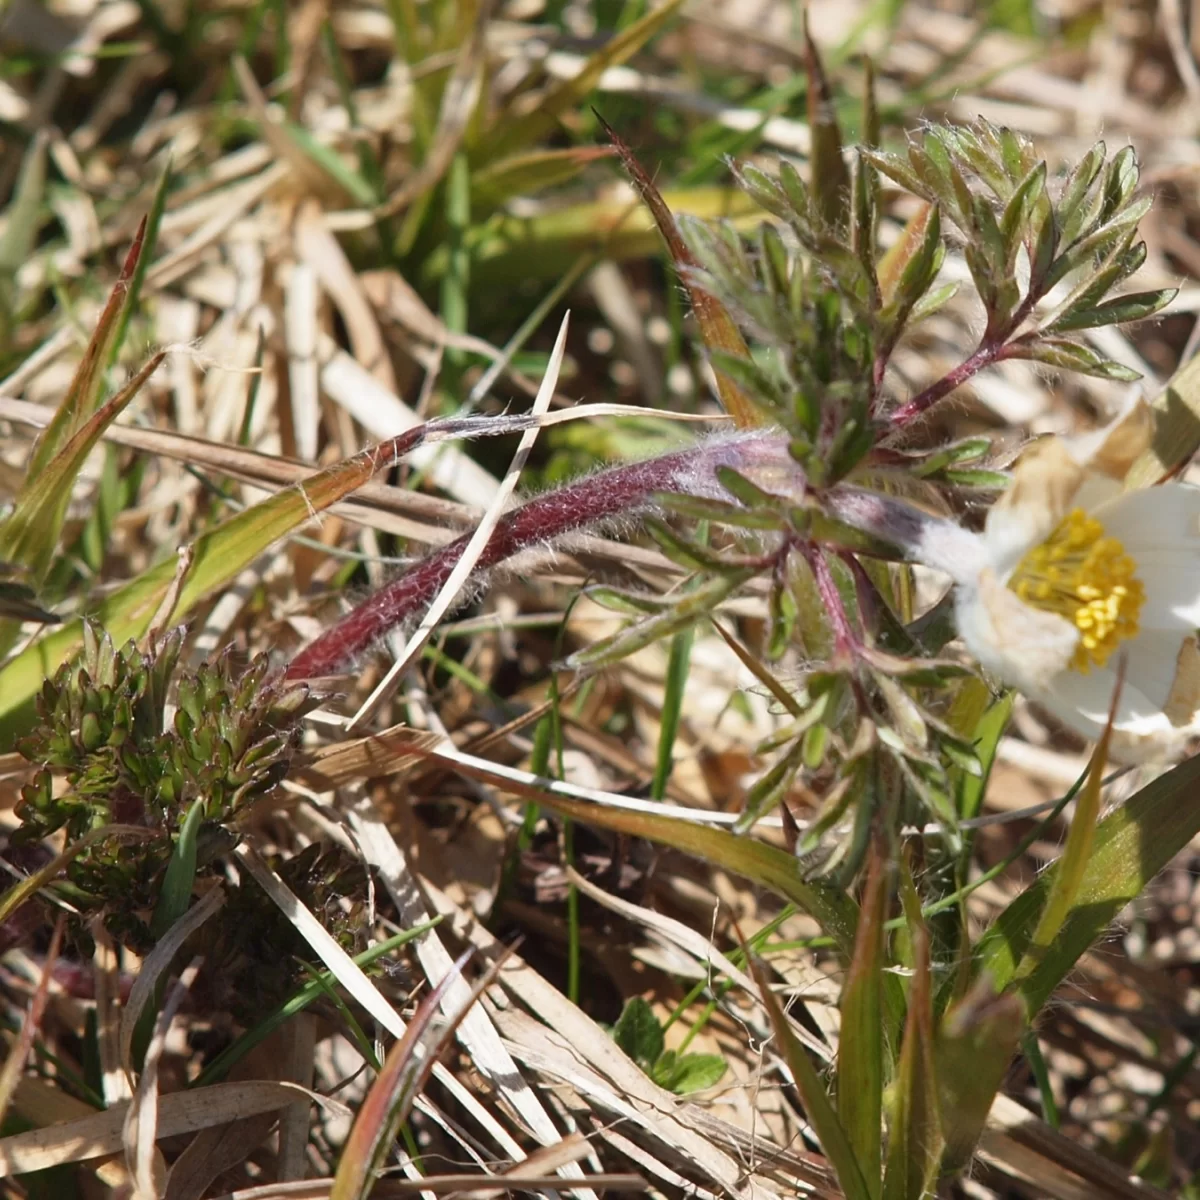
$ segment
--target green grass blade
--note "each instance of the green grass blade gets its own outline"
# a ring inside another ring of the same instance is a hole
[[[750,955],[750,964],[771,1022],[780,1051],[790,1070],[808,1118],[835,1173],[846,1200],[872,1200],[877,1194],[868,1185],[854,1148],[821,1080],[798,1039],[771,988],[769,979],[759,960]]]
[[[31,580],[42,581],[54,557],[76,478],[88,455],[99,441],[105,429],[124,410],[166,356],[162,350],[151,358],[118,393],[92,414],[70,435],[50,461],[38,471],[30,471],[9,517],[0,527],[0,560],[27,567]]]
[[[311,517],[328,508],[394,462],[420,438],[420,427],[388,442],[372,446],[235,515],[192,542],[192,562],[179,592],[171,619],[180,620],[207,595],[224,586],[272,544],[303,526]],[[75,620],[38,639],[0,669],[0,745],[8,746],[31,719],[32,700],[45,678],[75,653],[82,643],[82,620]],[[174,555],[108,595],[95,609],[91,616],[108,631],[117,645],[143,635],[175,578],[177,563]]]
[[[669,654],[660,724],[660,730],[655,769],[650,792],[651,798],[660,801],[664,798],[674,759],[674,744],[677,737],[690,664],[691,651],[695,633],[694,629],[686,629],[672,639]]]
[[[1045,904],[1031,938],[1013,974],[1012,983],[1023,990],[1023,982],[1033,974],[1050,951],[1075,907],[1094,846],[1100,809],[1103,781],[1112,729],[1111,716],[1093,754],[1087,780],[1079,795],[1063,853],[1056,862]],[[1031,1006],[1028,1015],[1032,1018],[1038,1010]],[[1115,712],[1117,699],[1114,695],[1113,706]]]
[[[73,436],[99,407],[103,381],[103,371],[111,360],[118,334],[125,324],[125,312],[130,306],[130,287],[146,248],[148,218],[142,218],[122,267],[70,386],[50,423],[37,440],[28,467],[28,474],[35,478],[45,470],[69,438]]]
[[[841,1024],[837,1077],[837,1112],[860,1167],[870,1196],[880,1196],[882,1103],[884,1076],[884,1053],[882,995],[884,972],[884,927],[888,870],[885,849],[877,843],[871,858],[853,952],[840,999]]]
[[[935,1056],[945,1150],[942,1169],[949,1171],[961,1170],[971,1161],[997,1093],[1007,1073],[1025,1026],[1022,1001],[1015,993],[997,994],[985,976],[963,999],[949,1009],[939,1027]]]
[[[435,1065],[442,1045],[450,1038],[467,1009],[462,1009],[451,1023],[439,1028],[435,1023],[442,1002],[451,986],[461,978],[465,954],[421,1001],[402,1038],[392,1046],[382,1068],[361,1104],[343,1149],[329,1195],[330,1200],[365,1200],[378,1178],[383,1162],[421,1088]]]
[[[921,917],[920,902],[906,864],[901,865],[901,892],[913,950],[913,973],[908,992],[908,1009],[889,1118],[888,1148],[882,1193],[884,1200],[911,1200],[930,1195],[938,1171],[943,1144],[934,1056],[933,997],[929,936]]]
[[[528,789],[545,806],[589,824],[643,838],[688,853],[739,874],[779,894],[813,917],[847,957],[852,953],[858,916],[857,905],[846,893],[820,880],[806,879],[797,859],[780,848],[689,821],[652,814],[612,808],[535,789]]]
[[[0,344],[7,348],[14,330],[13,325],[18,304],[17,272],[28,259],[36,244],[41,223],[45,193],[48,137],[45,133],[37,133],[24,154],[11,201],[5,213],[6,220],[0,239]]]
[[[233,1066],[277,1029],[293,1016],[303,1011],[323,995],[326,988],[337,982],[332,972],[326,971],[303,986],[273,1012],[247,1031],[204,1068],[191,1087],[200,1088],[224,1079]],[[354,957],[355,964],[364,968],[396,949],[433,928],[441,922],[441,916],[392,936]]]
[[[530,196],[571,181],[589,164],[600,159],[611,157],[613,152],[609,147],[580,146],[561,149],[538,150],[489,163],[471,174],[471,195],[478,211],[484,213],[496,210],[515,197]]]
[[[149,265],[153,259],[172,175],[172,163],[169,156],[158,181],[143,227],[143,245],[134,265],[125,297],[119,312],[105,367],[110,367],[115,363],[125,339],[131,318],[136,309]]]
[[[1200,783],[1200,756],[1186,761],[1153,781],[1098,824],[1090,854],[1083,866],[1071,909],[1053,942],[1022,981],[1021,990],[1031,1011],[1037,1011],[1124,906],[1133,900],[1166,865],[1200,833],[1200,806],[1194,802]],[[1060,868],[1057,862],[1008,906],[984,934],[977,949],[977,974],[990,976],[997,990],[1011,984],[1057,879]]]
[[[582,254],[599,253],[617,262],[660,254],[663,241],[650,213],[626,200],[611,197],[554,209],[531,217],[502,213],[472,231],[472,278],[477,286],[495,287],[533,279],[558,280]],[[663,192],[664,200],[674,214],[692,214],[704,219],[726,219],[736,228],[748,228],[761,220],[761,211],[741,189],[722,187],[699,187]],[[420,281],[423,287],[437,282],[449,268],[449,248],[439,244],[422,264]]]
[[[197,841],[205,813],[205,804],[202,798],[192,803],[185,817],[165,872],[163,883],[151,923],[151,934],[156,940],[164,936],[170,928],[188,909],[195,879],[197,859]]]
[[[681,6],[682,0],[667,0],[664,4],[624,30],[588,59],[580,73],[550,89],[533,110],[522,115],[503,114],[495,125],[475,147],[474,160],[480,165],[513,155],[535,144],[555,130],[562,115],[580,107],[608,68],[626,62],[663,28]]]

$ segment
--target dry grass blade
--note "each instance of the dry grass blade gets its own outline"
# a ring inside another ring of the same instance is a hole
[[[53,969],[59,958],[66,917],[61,915],[56,922],[39,982],[0,1071],[0,1122],[7,1113],[13,1096],[40,1028],[47,1001]]]
[[[450,1028],[436,1031],[432,1028],[442,1000],[454,980],[459,977],[470,952],[457,961],[433,990],[422,999],[403,1037],[394,1044],[363,1102],[340,1157],[338,1171],[330,1191],[330,1200],[366,1200],[399,1129],[429,1074],[437,1053],[434,1039],[441,1044],[451,1032]]]
[[[648,207],[687,289],[706,348],[744,357],[750,352],[737,326],[718,298],[697,285],[687,270],[699,265],[681,235],[674,216],[653,180],[624,140],[600,117],[606,134],[616,148],[626,169]],[[714,368],[718,392],[724,408],[738,426],[744,428],[762,425],[762,418],[746,394],[726,373]]]
[[[838,1181],[848,1200],[870,1200],[878,1193],[867,1182],[852,1145],[825,1088],[773,992],[766,971],[754,956],[750,955],[749,960],[782,1057],[800,1094],[808,1118],[837,1174]]]
[[[249,846],[240,846],[234,852],[238,860],[283,912],[351,996],[376,1020],[395,1037],[404,1038],[406,1024],[363,972],[313,915]]]
[[[396,1038],[404,1038],[407,1025],[361,969],[315,917],[249,847],[240,845],[234,853],[237,859],[263,888],[335,977],[340,985],[385,1029]],[[506,1153],[519,1158],[521,1153],[518,1143],[496,1122],[468,1089],[450,1072],[439,1064],[434,1066],[436,1077],[497,1141]]]
[[[462,1196],[462,1200],[486,1200],[518,1190],[536,1192],[552,1186],[555,1181],[554,1176],[530,1174],[521,1171],[509,1170],[493,1177],[499,1184],[494,1187],[480,1186],[480,1176],[473,1174],[442,1174],[415,1180],[380,1180],[372,1193],[376,1198],[405,1197],[422,1194]],[[333,1179],[329,1178],[263,1185],[241,1189],[218,1196],[213,1200],[328,1200]],[[619,1191],[642,1191],[647,1189],[646,1180],[635,1174],[603,1173],[588,1177],[597,1187]]]
[[[539,432],[540,420],[548,410],[554,395],[565,349],[570,314],[564,316],[543,380],[533,404],[530,415],[534,422],[522,435],[508,471],[450,574],[385,678],[364,703],[349,726],[349,732],[356,732],[391,694],[415,658],[425,646],[445,614],[457,600],[499,522],[504,506],[514,490]]]
[[[847,955],[854,943],[858,907],[845,893],[820,880],[806,879],[795,858],[782,849],[672,816],[670,807],[618,796],[607,796],[484,761],[440,745],[430,750],[414,747],[414,752],[451,763],[457,771],[540,801],[564,814],[598,826],[667,845],[743,875],[789,899],[814,916]],[[694,811],[695,820],[721,819],[722,823],[732,824],[737,814]]]
[[[129,1105],[122,1103],[102,1112],[0,1139],[0,1177],[21,1175],[66,1163],[85,1161],[121,1150],[124,1143],[124,1127]],[[161,1096],[158,1103],[157,1136],[160,1140],[261,1113],[274,1111],[292,1103],[301,1090],[294,1085],[265,1081],[239,1083],[224,1083]],[[310,1097],[329,1111],[347,1113],[347,1108],[338,1101],[309,1092]]]
[[[417,942],[417,954],[430,984],[444,990],[444,1008],[457,1008],[456,1030],[475,1067],[485,1075],[543,1145],[551,1148],[562,1143],[554,1123],[522,1075],[482,1006],[471,1006],[471,993],[435,929]],[[403,852],[370,800],[364,799],[354,806],[348,817],[365,859],[378,872],[406,926],[415,927],[429,920],[419,889]],[[563,1173],[574,1178],[582,1178],[582,1171],[570,1161]],[[588,1189],[578,1189],[579,1200],[595,1200]]]
[[[223,888],[215,887],[209,891],[169,928],[144,961],[131,989],[129,998],[122,1015],[119,1037],[120,1059],[122,1067],[132,1077],[135,1067],[132,1050],[136,1030],[147,1004],[155,994],[161,978],[187,939],[209,919],[220,910],[226,900]]]
[[[170,990],[165,1003],[157,1018],[137,1088],[128,1108],[123,1133],[126,1159],[135,1182],[133,1200],[157,1200],[161,1196],[166,1166],[155,1152],[156,1148],[159,1093],[159,1069],[168,1033],[180,1006],[200,970],[202,959],[196,958],[186,967]]]

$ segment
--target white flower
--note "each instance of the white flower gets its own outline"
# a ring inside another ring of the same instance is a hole
[[[1200,489],[1177,481],[1139,490],[1125,490],[1122,483],[1132,463],[1150,442],[1150,412],[1140,403],[1103,430],[1078,438],[1053,438],[1034,444],[1018,462],[1010,489],[988,514],[982,535],[943,546],[930,556],[956,579],[956,619],[964,644],[981,665],[1087,736],[1098,738],[1106,724],[1123,658],[1124,679],[1114,726],[1114,750],[1123,758],[1159,757],[1177,752],[1188,737],[1200,732],[1200,655],[1195,634],[1200,623]]]

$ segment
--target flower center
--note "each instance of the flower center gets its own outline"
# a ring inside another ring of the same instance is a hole
[[[1007,585],[1026,603],[1064,617],[1079,630],[1080,639],[1070,666],[1082,673],[1088,673],[1092,665],[1104,666],[1118,645],[1138,633],[1138,619],[1144,600],[1144,588],[1136,576],[1136,565],[1119,540],[1105,535],[1103,524],[1076,508],[1069,513],[1044,543],[1027,552],[1011,576]]]

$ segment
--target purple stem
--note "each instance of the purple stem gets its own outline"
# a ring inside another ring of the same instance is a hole
[[[892,428],[902,428],[952,392],[981,370],[992,364],[999,358],[1005,347],[1004,342],[988,342],[981,345],[965,360],[936,382],[902,405],[891,413]]]
[[[819,595],[826,612],[835,641],[835,656],[850,655],[859,644],[859,640],[847,613],[839,590],[824,552],[820,546],[810,544],[805,549],[805,555],[812,571]]]
[[[1035,307],[1041,292],[1032,288],[1001,330],[987,331],[976,350],[965,360],[943,377],[891,413],[890,422],[894,429],[900,429],[921,415],[968,380],[975,374],[1003,358],[1008,348],[1008,340],[1021,326]]]
[[[715,498],[728,498],[715,477],[716,468],[794,467],[787,454],[786,441],[776,433],[759,433],[712,441],[649,460],[617,466],[533,498],[501,519],[473,570],[474,577],[534,546],[545,545],[568,533],[618,517],[634,515],[651,507],[655,493],[672,491]],[[339,620],[294,658],[285,672],[288,679],[311,679],[339,673],[391,630],[422,613],[437,596],[472,536],[468,533],[429,555]]]

